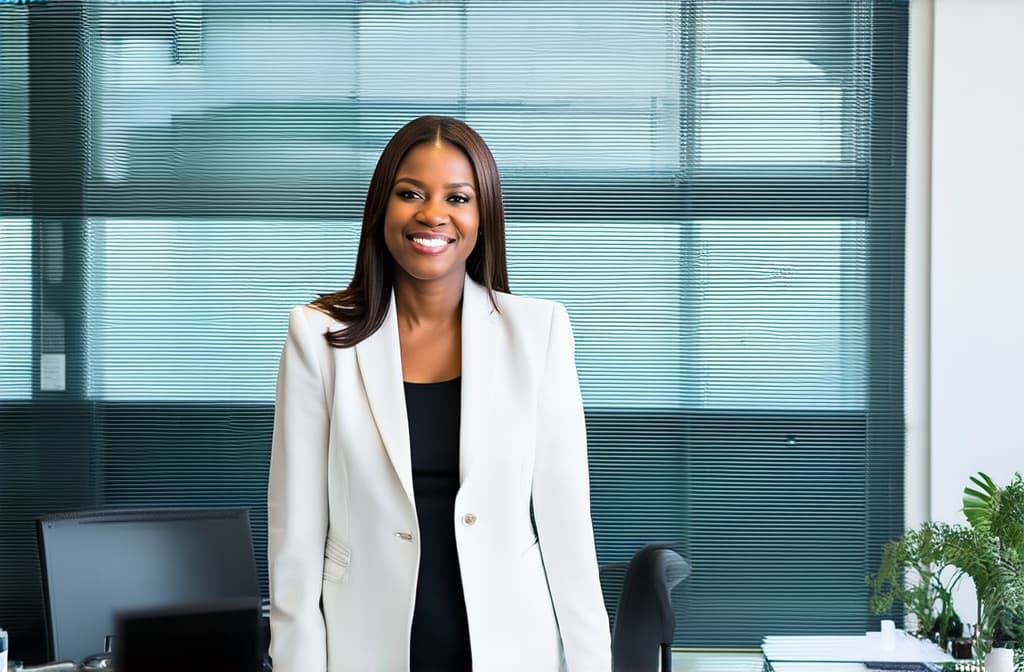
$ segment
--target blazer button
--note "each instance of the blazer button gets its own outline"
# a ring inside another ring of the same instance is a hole
[[[462,518],[462,523],[466,526],[470,526],[474,525],[477,520],[477,516],[471,513],[466,513]]]

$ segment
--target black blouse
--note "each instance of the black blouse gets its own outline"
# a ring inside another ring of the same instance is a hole
[[[461,396],[461,378],[437,383],[405,383],[415,501],[419,525],[421,554],[410,645],[411,672],[451,672],[472,670],[468,624],[455,537],[455,498],[459,488],[459,439]]]

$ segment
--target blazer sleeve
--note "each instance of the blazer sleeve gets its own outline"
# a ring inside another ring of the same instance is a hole
[[[539,399],[537,448],[533,484],[534,513],[540,547],[569,672],[608,672],[612,668],[609,623],[600,586],[590,507],[589,472],[583,404],[575,365],[574,344],[570,323],[564,307],[556,303],[552,317],[546,362]]]
[[[325,545],[328,515],[326,469],[329,434],[329,416],[322,375],[313,341],[321,335],[311,333],[303,313],[304,308],[298,307],[290,312],[288,333],[280,360],[277,386],[268,495],[268,553],[271,605],[271,653],[275,672],[322,672],[326,670],[326,638],[324,621],[320,606]]]

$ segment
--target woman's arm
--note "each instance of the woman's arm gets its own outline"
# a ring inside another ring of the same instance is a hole
[[[329,432],[328,412],[322,375],[313,342],[320,335],[311,333],[301,307],[291,310],[288,334],[281,357],[277,385],[271,463],[268,490],[268,552],[271,604],[271,653],[275,672],[322,672],[326,670],[326,642],[324,622],[320,604],[328,511],[326,473]]]
[[[573,334],[564,306],[556,304],[552,318],[545,371],[540,395],[537,450],[533,482],[533,503],[539,542],[568,666],[570,672],[608,672],[611,668],[610,631],[599,580],[590,508],[589,475],[583,406],[575,364]]]

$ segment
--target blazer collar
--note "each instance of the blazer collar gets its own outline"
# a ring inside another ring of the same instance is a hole
[[[410,444],[394,291],[384,322],[376,332],[355,346],[356,359],[375,423],[396,474],[410,502],[414,504]],[[476,283],[467,274],[464,285],[462,312],[462,331],[460,457],[460,482],[465,482],[473,462],[479,452],[486,447],[486,438],[492,406],[491,380],[494,366],[498,363],[495,358],[495,337],[496,315],[486,288]]]

